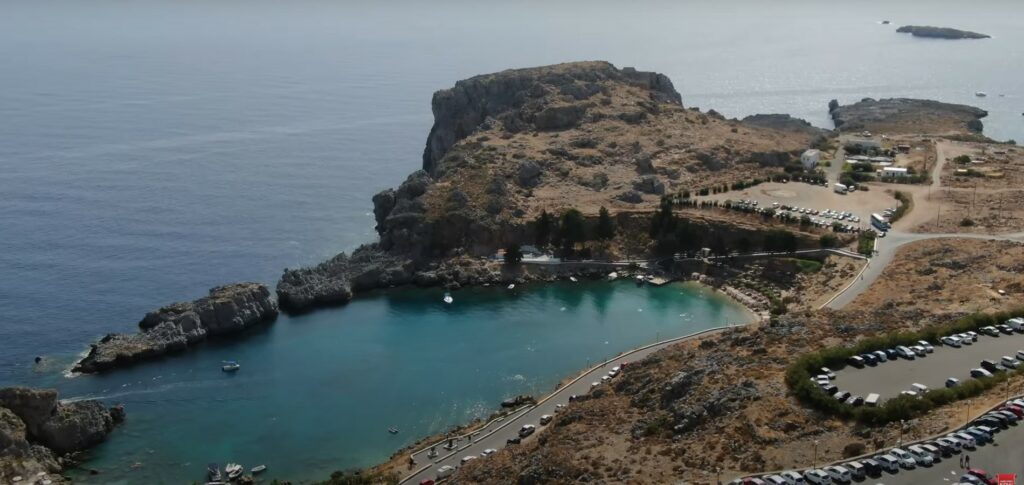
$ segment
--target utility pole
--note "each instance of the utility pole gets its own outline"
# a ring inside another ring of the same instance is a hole
[[[817,447],[819,443],[818,439],[813,441],[814,447],[814,449],[812,463],[812,468],[816,468],[816,463]]]
[[[900,431],[899,446],[902,447],[903,443],[903,435],[904,431],[905,421],[901,419],[900,422]]]

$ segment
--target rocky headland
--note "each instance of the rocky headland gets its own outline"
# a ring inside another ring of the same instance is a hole
[[[781,173],[787,164],[796,162],[801,152],[828,133],[785,115],[768,115],[741,120],[728,119],[716,112],[685,108],[671,81],[661,74],[616,67],[606,62],[578,62],[481,75],[457,82],[454,87],[434,93],[432,104],[435,121],[428,137],[421,167],[396,188],[382,191],[372,198],[379,242],[313,267],[286,270],[276,288],[282,308],[291,313],[348,301],[354,292],[406,284],[459,286],[466,282],[443,269],[441,262],[487,256],[512,244],[532,244],[536,234],[533,222],[542,211],[557,215],[568,209],[577,209],[590,220],[605,206],[614,216],[654,211],[664,195]],[[498,282],[517,277],[491,268],[479,282]]]
[[[930,26],[922,26],[906,25],[898,28],[896,32],[903,33],[909,33],[913,36],[918,37],[948,39],[982,39],[991,38],[991,36],[985,34],[951,28]]]
[[[263,322],[273,321],[278,316],[278,305],[267,286],[259,283],[239,283],[210,289],[208,296],[189,302],[175,303],[147,313],[139,323],[140,331],[134,334],[109,334],[92,346],[89,354],[74,366],[73,372],[94,373],[158,357],[168,353],[183,350],[204,340],[208,337],[236,333]]]
[[[988,115],[987,111],[972,106],[939,102],[930,100],[902,98],[879,99],[866,98],[851,105],[842,106],[835,100],[829,103],[830,113],[837,129],[843,132],[856,132],[864,130],[875,132],[893,134],[977,134],[982,132],[983,126],[981,119]]]
[[[61,403],[56,390],[39,390],[17,387],[0,389],[0,483],[13,483],[19,476],[27,483],[33,483],[38,478],[54,483],[64,483],[64,479],[57,474],[67,465],[73,463],[73,454],[91,447],[103,441],[116,425],[124,420],[124,411],[121,407],[107,408],[100,403],[92,400]]]

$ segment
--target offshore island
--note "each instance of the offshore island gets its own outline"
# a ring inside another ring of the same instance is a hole
[[[1023,210],[1006,207],[1003,197],[1020,197],[1024,150],[983,136],[983,109],[924,100],[868,99],[846,106],[827,103],[837,130],[824,130],[787,115],[771,114],[735,119],[687,105],[666,76],[599,62],[580,62],[478,75],[433,95],[434,120],[419,168],[399,186],[372,197],[378,240],[309,268],[286,269],[274,290],[259,282],[214,287],[206,297],[162,307],[141,318],[139,333],[102,337],[73,369],[82,373],[105,372],[186,351],[210,338],[244,337],[246,329],[272,322],[280,311],[295,314],[346,303],[365,291],[405,286],[457,288],[582,278],[637,277],[638,284],[693,279],[721,290],[763,317],[756,324],[653,347],[630,360],[591,369],[550,398],[522,397],[500,414],[503,424],[474,423],[448,437],[425,439],[372,470],[334,473],[326,483],[417,483],[445,478],[460,483],[663,482],[683,480],[699,483],[817,466],[888,450],[908,432],[923,439],[962,424],[959,402],[971,402],[978,410],[999,400],[995,385],[1024,383],[1013,369],[954,396],[928,395],[917,402],[887,387],[878,407],[866,408],[851,395],[838,402],[829,391],[834,377],[812,388],[806,382],[824,363],[839,372],[856,350],[885,353],[884,342],[907,343],[1002,323],[1020,314]],[[89,400],[62,406],[47,391],[0,390],[0,412],[11,414],[13,427],[0,434],[2,476],[54,474],[74,462],[55,459],[97,444],[124,415]],[[68,445],[54,438],[46,416],[69,414],[67,407],[88,407],[97,431]]]

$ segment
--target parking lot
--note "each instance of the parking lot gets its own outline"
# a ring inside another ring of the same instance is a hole
[[[947,378],[954,377],[962,382],[971,379],[970,373],[971,369],[980,367],[980,362],[986,358],[998,363],[1002,356],[1017,357],[1017,350],[1024,350],[1024,335],[1017,333],[1011,335],[1001,334],[998,338],[979,333],[977,342],[957,348],[934,345],[934,352],[910,361],[902,358],[859,369],[849,366],[837,372],[834,384],[841,390],[863,397],[875,392],[881,396],[881,401],[898,396],[902,391],[911,390],[912,384],[919,383],[931,389],[944,388]]]

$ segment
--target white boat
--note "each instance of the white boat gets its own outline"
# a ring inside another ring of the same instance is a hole
[[[240,368],[240,364],[234,361],[226,361],[222,366],[222,371],[227,372],[237,372]]]
[[[507,289],[512,290],[515,288],[515,284],[514,283],[507,285]]]
[[[449,304],[450,304],[453,302],[453,298],[450,294],[446,293],[443,298],[444,303]]]
[[[238,464],[232,463],[228,463],[225,467],[225,471],[229,479],[235,479],[239,477],[243,474],[244,470],[242,466]]]
[[[569,280],[573,282],[577,282],[578,280],[574,276],[570,276],[569,279]]]
[[[253,475],[261,473],[267,469],[267,465],[259,465],[255,467],[253,467],[250,471]]]
[[[975,93],[976,98],[977,97],[985,97],[988,95],[984,92],[979,91]]]
[[[607,277],[609,281],[613,281],[617,279],[618,279],[619,276],[617,272],[610,272]]]

